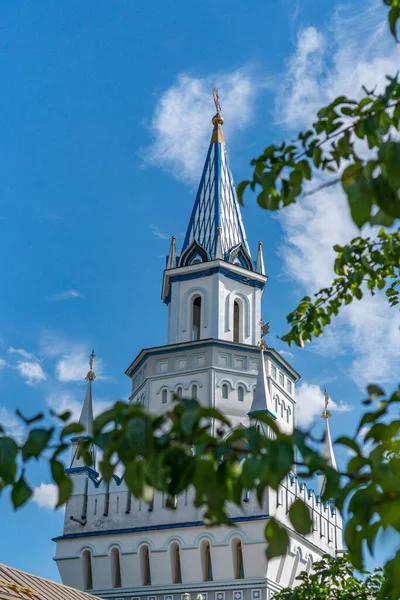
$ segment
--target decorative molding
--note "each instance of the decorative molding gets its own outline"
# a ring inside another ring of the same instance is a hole
[[[233,592],[233,600],[243,600],[243,590],[237,590]]]
[[[262,596],[262,592],[261,589],[252,589],[251,592],[251,600],[261,600]]]

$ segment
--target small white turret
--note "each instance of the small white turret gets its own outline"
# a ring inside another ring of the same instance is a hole
[[[84,431],[72,439],[72,455],[70,469],[73,469],[85,466],[84,459],[78,454],[79,441],[82,439],[91,438],[93,434],[93,411],[92,388],[92,383],[96,377],[93,368],[93,361],[95,357],[94,350],[93,350],[89,357],[89,361],[90,369],[85,378],[88,383],[84,402],[79,420],[79,423],[84,427]],[[91,449],[93,462],[91,466],[94,470],[95,466],[94,459],[95,461],[94,449]]]
[[[263,255],[262,246],[262,242],[258,242],[258,248],[256,262],[256,272],[261,273],[259,274],[265,275],[265,268]]]
[[[251,408],[248,414],[251,418],[255,413],[259,413],[261,412],[266,413],[275,418],[272,412],[272,405],[270,393],[268,386],[265,363],[264,356],[264,346],[265,342],[260,342],[260,362],[256,385],[253,397]]]
[[[170,249],[167,261],[167,269],[172,269],[176,268],[177,264],[176,257],[176,252],[175,237],[173,236],[172,235]]]
[[[325,430],[323,447],[322,452],[322,456],[333,469],[337,470],[337,466],[330,434],[329,419],[331,417],[331,413],[328,409],[329,399],[326,389],[325,388],[324,393],[325,407],[323,411],[321,416],[325,421]],[[323,493],[325,486],[326,480],[325,475],[319,473],[318,478],[318,492],[321,497]]]

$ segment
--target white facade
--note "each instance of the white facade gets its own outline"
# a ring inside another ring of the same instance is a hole
[[[63,583],[82,589],[92,589],[99,597],[129,600],[182,600],[183,593],[202,593],[205,600],[268,600],[281,586],[293,586],[296,574],[312,565],[325,551],[333,555],[342,548],[342,524],[340,516],[331,504],[322,505],[319,498],[293,475],[287,477],[277,491],[267,488],[261,507],[253,493],[244,496],[242,509],[232,508],[231,515],[236,527],[206,528],[202,521],[202,511],[194,507],[190,490],[179,496],[174,509],[168,508],[163,494],[156,492],[150,505],[136,500],[118,476],[106,485],[95,470],[83,466],[73,458],[69,472],[74,481],[74,492],[66,507],[63,535],[57,538],[56,559]],[[261,301],[266,281],[261,246],[255,264],[251,259],[225,151],[220,117],[216,114],[210,149],[181,255],[177,257],[173,239],[164,275],[162,297],[168,308],[168,328],[167,345],[142,350],[126,371],[132,382],[130,401],[141,403],[154,413],[163,411],[170,405],[173,395],[198,398],[204,405],[215,407],[229,417],[233,428],[249,426],[253,407],[272,413],[282,430],[291,431],[296,421],[295,386],[300,376],[272,347],[261,351],[257,346],[260,335]],[[276,516],[288,529],[291,547],[284,557],[266,561],[264,529],[270,516]],[[305,538],[294,532],[288,518],[289,507],[298,496],[306,502],[312,514],[313,532]],[[90,416],[91,383],[90,376],[84,414]]]

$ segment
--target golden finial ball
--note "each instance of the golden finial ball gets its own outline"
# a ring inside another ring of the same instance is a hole
[[[224,121],[224,118],[218,113],[216,113],[212,120],[213,125],[214,125],[218,124],[223,125]]]

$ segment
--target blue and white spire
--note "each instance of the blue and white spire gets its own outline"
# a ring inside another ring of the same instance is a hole
[[[205,250],[208,256],[208,260],[213,260],[219,242],[224,260],[229,260],[231,252],[243,248],[250,258],[250,252],[241,216],[234,183],[229,164],[222,128],[224,120],[220,113],[218,96],[214,95],[217,111],[212,120],[214,127],[201,179],[191,217],[183,245],[181,257],[191,245],[195,244]],[[220,240],[218,240],[218,228],[220,228]]]

